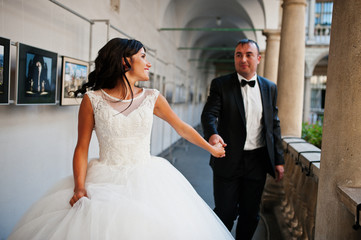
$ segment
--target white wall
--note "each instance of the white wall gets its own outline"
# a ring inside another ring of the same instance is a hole
[[[9,234],[16,223],[28,208],[37,200],[55,183],[64,177],[72,174],[72,157],[77,137],[77,116],[78,106],[59,106],[59,104],[50,106],[19,106],[12,104],[0,107],[0,239],[5,239]],[[46,0],[0,0],[0,36],[29,45],[58,53],[59,57],[58,71],[61,71],[60,56],[67,56],[87,61],[89,57],[90,24],[51,2]],[[162,63],[151,56],[154,74],[171,81],[174,73],[169,69],[170,63],[174,65],[186,63],[187,59],[182,54],[175,54],[177,45],[169,37],[165,38],[157,30],[161,18],[155,4],[136,1],[121,1],[120,13],[112,11],[109,5],[110,1],[84,0],[59,0],[59,2],[90,19],[110,19],[112,24],[134,38],[141,40],[147,46],[157,50],[156,57],[161,58]],[[167,123],[155,118],[152,139],[152,154],[158,154],[179,138]],[[185,121],[194,126],[198,124],[202,103],[175,104],[175,110]],[[97,23],[93,33],[92,58],[106,41],[104,34],[105,24]],[[16,46],[11,46],[11,101],[14,95]],[[89,158],[98,157],[98,145],[96,137],[92,137]],[[111,28],[110,37],[125,37]],[[158,0],[158,5],[169,1]],[[178,67],[187,69],[187,65]]]

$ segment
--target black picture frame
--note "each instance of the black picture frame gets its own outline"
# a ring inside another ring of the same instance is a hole
[[[5,105],[9,104],[9,98],[10,80],[9,82],[10,76],[10,40],[5,38],[0,37],[0,105]]]
[[[35,105],[39,104],[44,105],[56,105],[57,71],[57,66],[58,54],[53,52],[20,43],[17,43],[17,51],[16,92],[16,105]]]
[[[69,57],[63,56],[62,61],[62,75],[61,88],[61,92],[60,105],[79,105],[83,96],[82,95],[74,96],[74,92],[82,87],[88,80],[89,69],[90,67],[89,62],[84,61],[76,59]]]

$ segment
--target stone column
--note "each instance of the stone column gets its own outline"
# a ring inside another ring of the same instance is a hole
[[[279,92],[278,97],[279,116],[281,123],[281,131],[283,136],[292,136],[301,137],[302,121],[303,99],[305,54],[305,14],[306,0],[284,0],[282,5],[283,9],[281,35],[280,52],[277,83]]]
[[[257,74],[261,76],[264,76],[264,67],[266,59],[265,58],[265,51],[260,51],[261,59],[261,60],[258,66],[257,70]]]
[[[361,24],[361,19],[359,15],[361,11],[361,0],[334,0],[333,11],[330,47],[329,54],[327,78],[327,88],[325,106],[322,151],[316,217],[316,239],[326,239],[330,240],[343,239],[353,240],[361,239],[361,230],[356,231],[351,227],[355,222],[355,217],[356,211],[352,214],[348,211],[340,201],[336,193],[337,186],[343,186],[357,188],[361,189],[361,163],[360,159],[361,153],[361,70],[360,66],[361,58],[361,31],[357,30]]]
[[[304,86],[304,106],[303,111],[304,109],[303,116],[303,122],[309,122],[310,111],[311,103],[311,84],[310,82],[311,76],[307,76],[305,77]]]
[[[277,83],[277,76],[279,59],[280,41],[280,30],[264,30],[262,35],[265,35],[267,39],[266,52],[264,67],[264,74],[263,76],[268,79],[275,83]]]
[[[309,0],[308,13],[308,18],[309,16],[308,23],[308,41],[306,41],[311,43],[315,41],[314,31],[315,23],[315,0]]]

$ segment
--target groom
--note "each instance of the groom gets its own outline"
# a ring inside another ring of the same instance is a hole
[[[284,167],[283,151],[281,142],[280,125],[276,103],[277,95],[277,88],[274,83],[256,74],[257,67],[261,58],[258,45],[255,41],[247,39],[240,40],[235,49],[234,58],[236,72],[214,79],[211,84],[210,94],[204,107],[201,119],[205,137],[211,144],[221,144],[226,147],[226,155],[223,159],[211,157],[210,164],[213,170],[213,181],[215,205],[215,212],[230,231],[238,215],[238,223],[236,229],[236,239],[251,239],[256,229],[259,219],[259,207],[267,173],[279,180],[283,179]]]

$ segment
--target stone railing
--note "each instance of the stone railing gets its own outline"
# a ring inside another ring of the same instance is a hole
[[[294,137],[283,137],[283,143],[285,162],[285,175],[281,184],[276,182],[271,178],[267,179],[262,202],[262,211],[265,213],[272,211],[283,239],[303,239],[301,240],[315,239],[315,231],[316,209],[318,189],[318,181],[320,174],[320,166],[321,150],[313,145],[300,138]],[[352,227],[356,230],[355,235],[361,230],[361,221],[360,217],[361,211],[361,187],[337,186],[337,192],[339,201],[352,215],[355,219]]]
[[[306,142],[302,139],[295,137],[286,137],[282,140],[285,153],[285,175],[282,184],[275,183],[273,179],[268,178],[263,197],[263,207],[267,208],[272,205],[273,211],[284,239],[314,239],[316,206],[317,201],[318,181],[321,150],[313,145]]]
[[[306,37],[306,43],[309,44],[324,44],[329,45],[330,41],[331,26],[327,26],[317,25],[314,28],[314,34],[311,39],[310,35]]]
[[[355,218],[355,222],[353,226],[351,227],[356,230],[360,230],[361,228],[361,221],[360,217],[361,209],[361,188],[359,187],[354,187],[338,186],[337,189],[337,193],[339,198],[341,202],[351,214],[353,214]]]
[[[331,26],[316,25],[315,28],[315,36],[330,36],[331,28]]]

